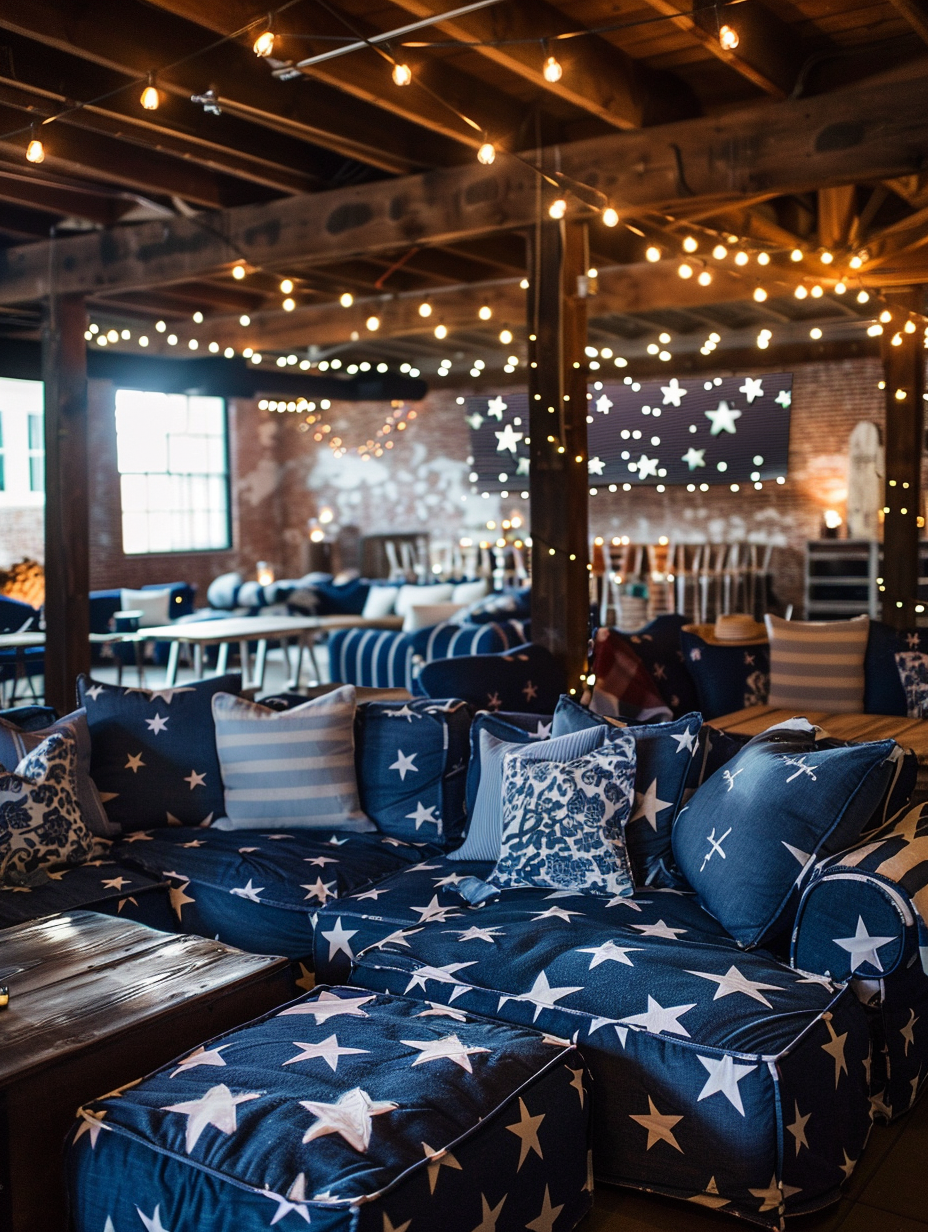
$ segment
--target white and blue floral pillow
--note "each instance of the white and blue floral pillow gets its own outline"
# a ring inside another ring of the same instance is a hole
[[[566,764],[522,758],[518,750],[507,755],[504,762],[503,825],[500,856],[488,882],[499,887],[537,886],[583,893],[631,896],[635,891],[623,833],[634,797],[635,743],[631,737],[623,736],[589,754]]]
[[[895,653],[895,658],[900,680],[905,694],[907,711],[907,717],[917,719],[928,718],[928,655],[913,651]]]

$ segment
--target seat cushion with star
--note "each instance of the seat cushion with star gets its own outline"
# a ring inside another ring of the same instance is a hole
[[[409,1229],[473,1232],[474,1228],[568,1232],[585,1216],[593,1200],[588,1160],[590,1097],[584,1066],[573,1045],[453,1009],[432,1011],[419,1001],[327,987],[219,1037],[120,1091],[83,1105],[69,1137],[67,1171],[73,1232],[146,1227],[151,1232],[294,1230],[308,1226],[320,1232],[404,1232]]]
[[[922,804],[857,847],[822,862],[813,874],[800,902],[792,941],[791,962],[797,969],[828,974],[838,981],[851,981],[869,1012],[874,1039],[871,1091],[876,1115],[888,1120],[909,1110],[923,1087],[928,1071],[928,806]]]
[[[126,918],[166,931],[175,931],[165,881],[101,857],[77,866],[53,869],[32,880],[28,886],[0,887],[0,929],[48,916],[75,910],[90,910]]]
[[[176,930],[220,940],[249,952],[284,955],[295,960],[307,960],[312,951],[316,913],[326,901],[359,891],[388,875],[418,862],[436,847],[416,847],[383,834],[343,832],[248,830],[225,831],[199,827],[160,829],[130,834],[111,851],[113,859],[168,883]]]
[[[124,832],[163,826],[207,825],[224,814],[224,801],[211,707],[212,697],[219,692],[237,694],[241,688],[241,675],[231,674],[176,687],[150,690],[99,684],[82,675],[78,680],[79,704],[86,708],[91,740],[91,776],[99,791],[109,820]]]
[[[456,919],[409,928],[361,954],[349,982],[355,987],[421,998],[431,1004],[534,1028],[576,1043],[595,1079],[593,1169],[602,1180],[680,1198],[780,1229],[783,1215],[813,1211],[834,1201],[865,1146],[871,1123],[865,1066],[871,1049],[866,1015],[852,989],[789,969],[764,951],[743,952],[700,907],[693,896],[663,889],[617,900],[513,890],[483,907],[464,909]],[[376,904],[386,914],[388,898]]]
[[[553,712],[558,696],[566,690],[566,679],[563,668],[546,647],[529,643],[499,653],[475,654],[465,657],[439,659],[426,664],[415,683],[418,691],[428,697],[457,697],[480,709],[517,711],[549,715]]]

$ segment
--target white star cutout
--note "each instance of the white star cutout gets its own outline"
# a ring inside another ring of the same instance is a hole
[[[534,1006],[533,1022],[537,1020],[542,1009],[551,1008],[561,999],[583,990],[583,986],[551,988],[546,973],[544,969],[535,979],[532,989],[527,993],[515,996],[504,996],[500,999],[499,1008],[509,1000],[524,1001]]]
[[[757,378],[745,377],[745,383],[738,389],[745,396],[750,406],[754,400],[763,396],[762,378]]]
[[[320,857],[305,858],[304,862],[307,862],[314,866],[323,867],[328,863],[339,863],[338,859],[333,857],[319,856]]]
[[[156,713],[154,719],[146,720],[146,724],[151,732],[155,735],[159,734],[163,730],[167,728],[168,719],[161,716],[160,713]]]
[[[406,773],[411,771],[418,773],[418,769],[414,764],[417,753],[408,756],[398,749],[397,752],[397,760],[387,768],[399,771],[401,781],[405,781]]]
[[[598,946],[580,948],[575,952],[593,955],[589,967],[590,971],[606,961],[613,961],[633,967],[634,965],[627,955],[632,952],[640,952],[641,947],[623,947],[616,945],[615,941],[609,940]]]
[[[160,1214],[160,1204],[157,1204],[151,1217],[147,1217],[138,1206],[136,1208],[137,1212],[147,1232],[170,1232],[164,1226],[161,1221]],[[110,1219],[110,1227],[113,1226]]]
[[[345,1048],[339,1046],[336,1033],[318,1043],[305,1043],[294,1040],[294,1046],[303,1050],[282,1064],[289,1065],[299,1062],[322,1058],[332,1071],[336,1073],[339,1058],[346,1055],[368,1054],[369,1050],[353,1048]]]
[[[353,959],[354,955],[348,943],[351,937],[356,935],[357,930],[344,930],[340,916],[333,929],[329,931],[322,931],[321,936],[329,942],[329,952],[328,957],[330,961],[340,952],[344,952],[349,959]]]
[[[630,1118],[648,1130],[646,1150],[650,1150],[659,1141],[665,1142],[682,1154],[683,1152],[672,1132],[673,1128],[683,1119],[680,1115],[674,1116],[659,1113],[652,1098],[648,1095],[649,1110],[648,1114],[630,1114]]]
[[[229,1045],[221,1045],[217,1048],[208,1050],[202,1047],[197,1049],[187,1057],[181,1060],[169,1077],[173,1078],[180,1073],[185,1072],[200,1066],[226,1067],[226,1063],[220,1054]]]
[[[664,801],[657,796],[657,782],[655,778],[645,792],[635,792],[635,799],[636,807],[629,820],[629,824],[640,819],[645,819],[654,831],[657,832],[658,814],[671,806],[673,802]]]
[[[506,402],[498,396],[488,401],[487,415],[495,417],[501,423],[503,412],[508,408]]]
[[[681,460],[687,463],[689,470],[691,471],[699,467],[705,467],[705,449],[697,449],[691,446],[682,457]]]
[[[654,924],[634,924],[630,926],[637,930],[644,936],[651,936],[660,937],[674,941],[676,940],[678,935],[685,934],[688,930],[681,928],[668,926],[662,919]]]
[[[303,884],[299,887],[308,891],[305,897],[306,900],[315,899],[323,904],[330,898],[338,897],[334,888],[336,883],[334,881],[330,883],[324,883],[321,877],[317,877],[316,883],[310,884]]]
[[[693,755],[696,750],[695,741],[697,734],[697,729],[687,728],[685,732],[681,734],[672,734],[671,738],[677,742],[677,748],[675,752],[686,751]]]
[[[659,464],[659,458],[648,458],[645,454],[641,454],[637,464],[637,476],[639,480],[643,480],[649,476],[657,476],[657,471]]]
[[[252,879],[250,877],[247,883],[244,887],[238,887],[230,889],[229,894],[258,903],[261,901],[258,896],[266,887],[254,887]]]
[[[179,1113],[188,1117],[185,1141],[186,1153],[191,1153],[203,1131],[211,1125],[226,1135],[235,1132],[237,1127],[236,1108],[238,1104],[260,1098],[260,1093],[246,1093],[235,1096],[224,1083],[211,1088],[200,1099],[163,1107],[162,1110]]]
[[[570,924],[573,915],[582,916],[582,912],[565,909],[560,907],[555,906],[541,912],[534,913],[532,918],[536,920],[547,918],[558,918]]]
[[[798,1101],[794,1101],[794,1107],[795,1121],[786,1127],[788,1131],[792,1134],[795,1140],[796,1150],[797,1156],[802,1147],[810,1148],[806,1136],[806,1125],[811,1116],[811,1113],[803,1115],[799,1112],[798,1105]]]
[[[760,1213],[772,1210],[780,1210],[783,1204],[783,1194],[777,1182],[775,1173],[771,1178],[769,1186],[763,1189],[759,1188],[752,1188],[748,1191],[761,1201]]]
[[[829,1042],[821,1046],[824,1051],[833,1057],[835,1064],[835,1087],[837,1088],[841,1073],[848,1073],[845,1055],[845,1044],[848,1032],[838,1035],[832,1026],[831,1015],[826,1013],[823,1018],[829,1034]]]
[[[709,1073],[709,1077],[697,1098],[700,1101],[717,1093],[722,1093],[744,1118],[745,1113],[738,1085],[745,1076],[757,1069],[757,1065],[736,1064],[729,1053],[720,1059],[697,1056],[699,1060]]]
[[[520,1170],[530,1152],[534,1152],[542,1160],[543,1156],[538,1136],[539,1127],[545,1118],[545,1114],[531,1115],[526,1106],[524,1101],[520,1096],[520,1120],[506,1128],[520,1139],[520,1156],[516,1172]]]
[[[721,400],[718,407],[714,410],[705,412],[706,417],[711,420],[712,426],[710,434],[714,437],[724,431],[732,434],[736,433],[736,420],[741,417],[742,412],[729,406],[727,401]]]
[[[692,970],[686,973],[715,982],[718,986],[712,1000],[716,1000],[739,993],[757,1001],[769,1008],[773,1008],[768,999],[763,995],[763,991],[783,990],[783,986],[776,986],[749,980],[733,964],[724,975],[715,974]]]
[[[496,1207],[491,1208],[485,1196],[481,1192],[481,1222],[472,1232],[495,1232],[501,1210],[507,1199],[508,1195],[504,1195]]]
[[[605,463],[597,455],[588,460],[588,474],[600,476],[604,473]]]
[[[102,888],[121,890],[123,886],[129,884],[129,880],[121,876],[110,879],[102,880],[101,884]]]
[[[642,1027],[654,1035],[664,1032],[689,1038],[689,1032],[677,1021],[681,1016],[695,1007],[697,1003],[664,1008],[648,993],[646,1012],[625,1017],[619,1020],[624,1024]]]
[[[784,410],[789,408],[791,404],[791,392],[786,390],[780,390],[775,400]]]
[[[529,1232],[553,1232],[558,1217],[565,1204],[553,1206],[550,1200],[549,1188],[546,1184],[541,1212],[536,1218],[524,1225]]]
[[[667,405],[672,404],[678,409],[681,405],[682,398],[687,395],[688,391],[685,387],[680,386],[677,378],[672,378],[667,386],[662,386],[661,391],[663,395],[663,400],[662,405]]]
[[[455,978],[455,972],[477,964],[475,961],[460,963],[451,963],[441,967],[425,964],[421,966],[413,973],[405,990],[406,995],[414,988],[419,987],[425,992],[428,980],[455,986],[455,994],[459,996],[470,987],[465,982]],[[451,999],[455,999],[454,993]]]
[[[411,709],[408,704],[404,704],[400,709],[392,711],[385,711],[385,718],[405,719],[411,723],[414,718],[421,721],[422,716]]]
[[[437,826],[439,825],[439,820],[434,816],[435,806],[426,807],[421,801],[417,801],[415,812],[406,815],[407,819],[415,820],[415,829],[418,830],[422,824],[426,823]]]
[[[311,1223],[309,1212],[306,1205],[305,1184],[305,1174],[301,1172],[297,1176],[286,1197],[266,1191],[267,1196],[278,1203],[278,1208],[271,1220],[271,1226],[275,1225],[289,1213],[293,1212],[301,1216],[307,1224]]]
[[[608,415],[614,404],[604,392],[596,401],[595,404],[597,412],[606,415]]]
[[[337,1102],[331,1104],[320,1101],[299,1101],[301,1105],[316,1116],[317,1120],[305,1133],[302,1140],[304,1144],[320,1137],[335,1133],[339,1135],[359,1153],[366,1153],[370,1141],[373,1117],[396,1110],[398,1105],[389,1101],[374,1101],[366,1091],[355,1087],[341,1096]]]
[[[517,476],[530,475],[530,459],[526,457],[519,457],[517,461]]]
[[[277,1016],[302,1015],[312,1015],[318,1025],[334,1017],[343,1015],[364,1018],[370,1017],[361,1007],[375,1001],[375,995],[353,998],[343,998],[327,991],[322,991],[317,999],[297,1004],[281,1010]]]
[[[103,686],[96,684],[85,691],[85,696],[89,697],[95,702],[104,691]]]
[[[481,928],[477,926],[472,926],[466,930],[459,930],[458,938],[459,942],[478,940],[493,944],[496,937],[504,935],[500,929],[495,927],[491,928]]]
[[[904,1054],[906,1057],[910,1046],[914,1046],[914,1026],[920,1020],[916,1017],[914,1009],[910,1009],[910,1017],[907,1023],[899,1030],[905,1042],[904,1047]],[[845,1037],[838,1037],[843,1039]]]
[[[473,430],[477,431],[482,425],[484,421],[484,417],[476,412],[464,418]]]
[[[444,921],[449,918],[454,918],[460,913],[453,908],[440,906],[436,895],[433,896],[429,904],[424,907],[411,906],[410,910],[418,912],[420,916],[419,924],[433,920]]]
[[[191,791],[196,787],[205,785],[206,772],[200,774],[193,770],[192,769],[190,775],[183,780],[188,783]]]
[[[834,943],[850,954],[851,972],[857,971],[864,962],[869,962],[878,972],[883,970],[877,951],[896,939],[892,937],[878,936],[870,937],[861,916],[859,915],[855,936],[838,939],[834,939]]]
[[[503,429],[494,432],[498,442],[497,451],[509,451],[515,454],[517,449],[518,444],[523,438],[524,434],[520,432],[516,432],[511,424],[506,424]]]
[[[441,1038],[427,1041],[401,1040],[404,1045],[418,1050],[420,1054],[412,1062],[413,1067],[433,1061],[444,1059],[449,1060],[469,1073],[473,1073],[470,1057],[475,1054],[488,1053],[491,1049],[465,1045],[455,1033]]]

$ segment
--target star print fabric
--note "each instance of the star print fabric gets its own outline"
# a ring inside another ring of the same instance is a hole
[[[432,922],[362,953],[350,981],[356,988],[421,996],[454,1011],[480,1014],[577,1042],[594,1083],[593,1160],[598,1179],[684,1199],[780,1229],[783,1215],[815,1210],[836,1200],[866,1142],[871,1122],[865,1069],[870,1047],[867,1021],[852,990],[786,967],[764,951],[743,952],[690,894],[661,890],[618,899],[514,889],[502,891],[501,900],[445,923]]]
[[[447,844],[456,842],[465,825],[465,782],[467,773],[470,714],[464,701],[418,699],[405,702],[369,702],[359,707],[356,728],[356,756],[361,807],[382,833],[406,841]]]
[[[635,742],[628,736],[619,736],[610,743],[578,759],[564,763],[524,758],[517,751],[504,756],[502,829],[500,856],[488,882],[498,887],[531,885],[609,895],[630,895],[635,892],[623,832],[631,808],[635,770]],[[559,740],[577,740],[577,734]]]
[[[672,848],[678,866],[706,909],[745,947],[765,944],[791,929],[802,887],[818,859],[843,850],[856,841],[881,806],[895,771],[898,746],[890,740],[825,749],[817,747],[816,730],[807,725],[771,729],[756,737],[696,790],[673,824]]]
[[[551,715],[559,695],[567,689],[563,668],[546,648],[529,643],[497,654],[482,654],[460,659],[448,658],[426,663],[417,681],[417,689],[430,698],[459,697],[478,709],[528,712],[543,715]]]
[[[584,1066],[574,1046],[466,1013],[431,1010],[421,1002],[336,987],[316,989],[308,996],[205,1044],[115,1095],[85,1104],[70,1135],[67,1164],[74,1232],[141,1229],[158,1232],[293,1230],[311,1225],[315,1232],[412,1232],[421,1229],[569,1232],[591,1207],[592,1187],[588,1170],[591,1097]]]
[[[171,689],[149,690],[101,685],[82,675],[77,682],[80,704],[86,708],[91,738],[91,776],[101,795],[108,817],[123,833],[166,825],[207,825],[224,814],[223,795],[211,708],[212,697],[219,692],[237,693],[241,687],[241,676],[230,674]]]
[[[770,674],[770,646],[763,642],[739,646],[711,645],[695,633],[681,630],[680,639],[685,665],[695,685],[700,709],[705,719],[709,720],[754,705],[766,704],[769,690]]]

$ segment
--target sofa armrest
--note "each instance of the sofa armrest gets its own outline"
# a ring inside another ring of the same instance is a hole
[[[838,982],[850,979],[878,980],[917,961],[928,974],[928,804],[911,809],[903,818],[856,847],[823,861],[815,870],[803,894],[797,914],[791,949],[791,965],[801,970],[827,975]]]

